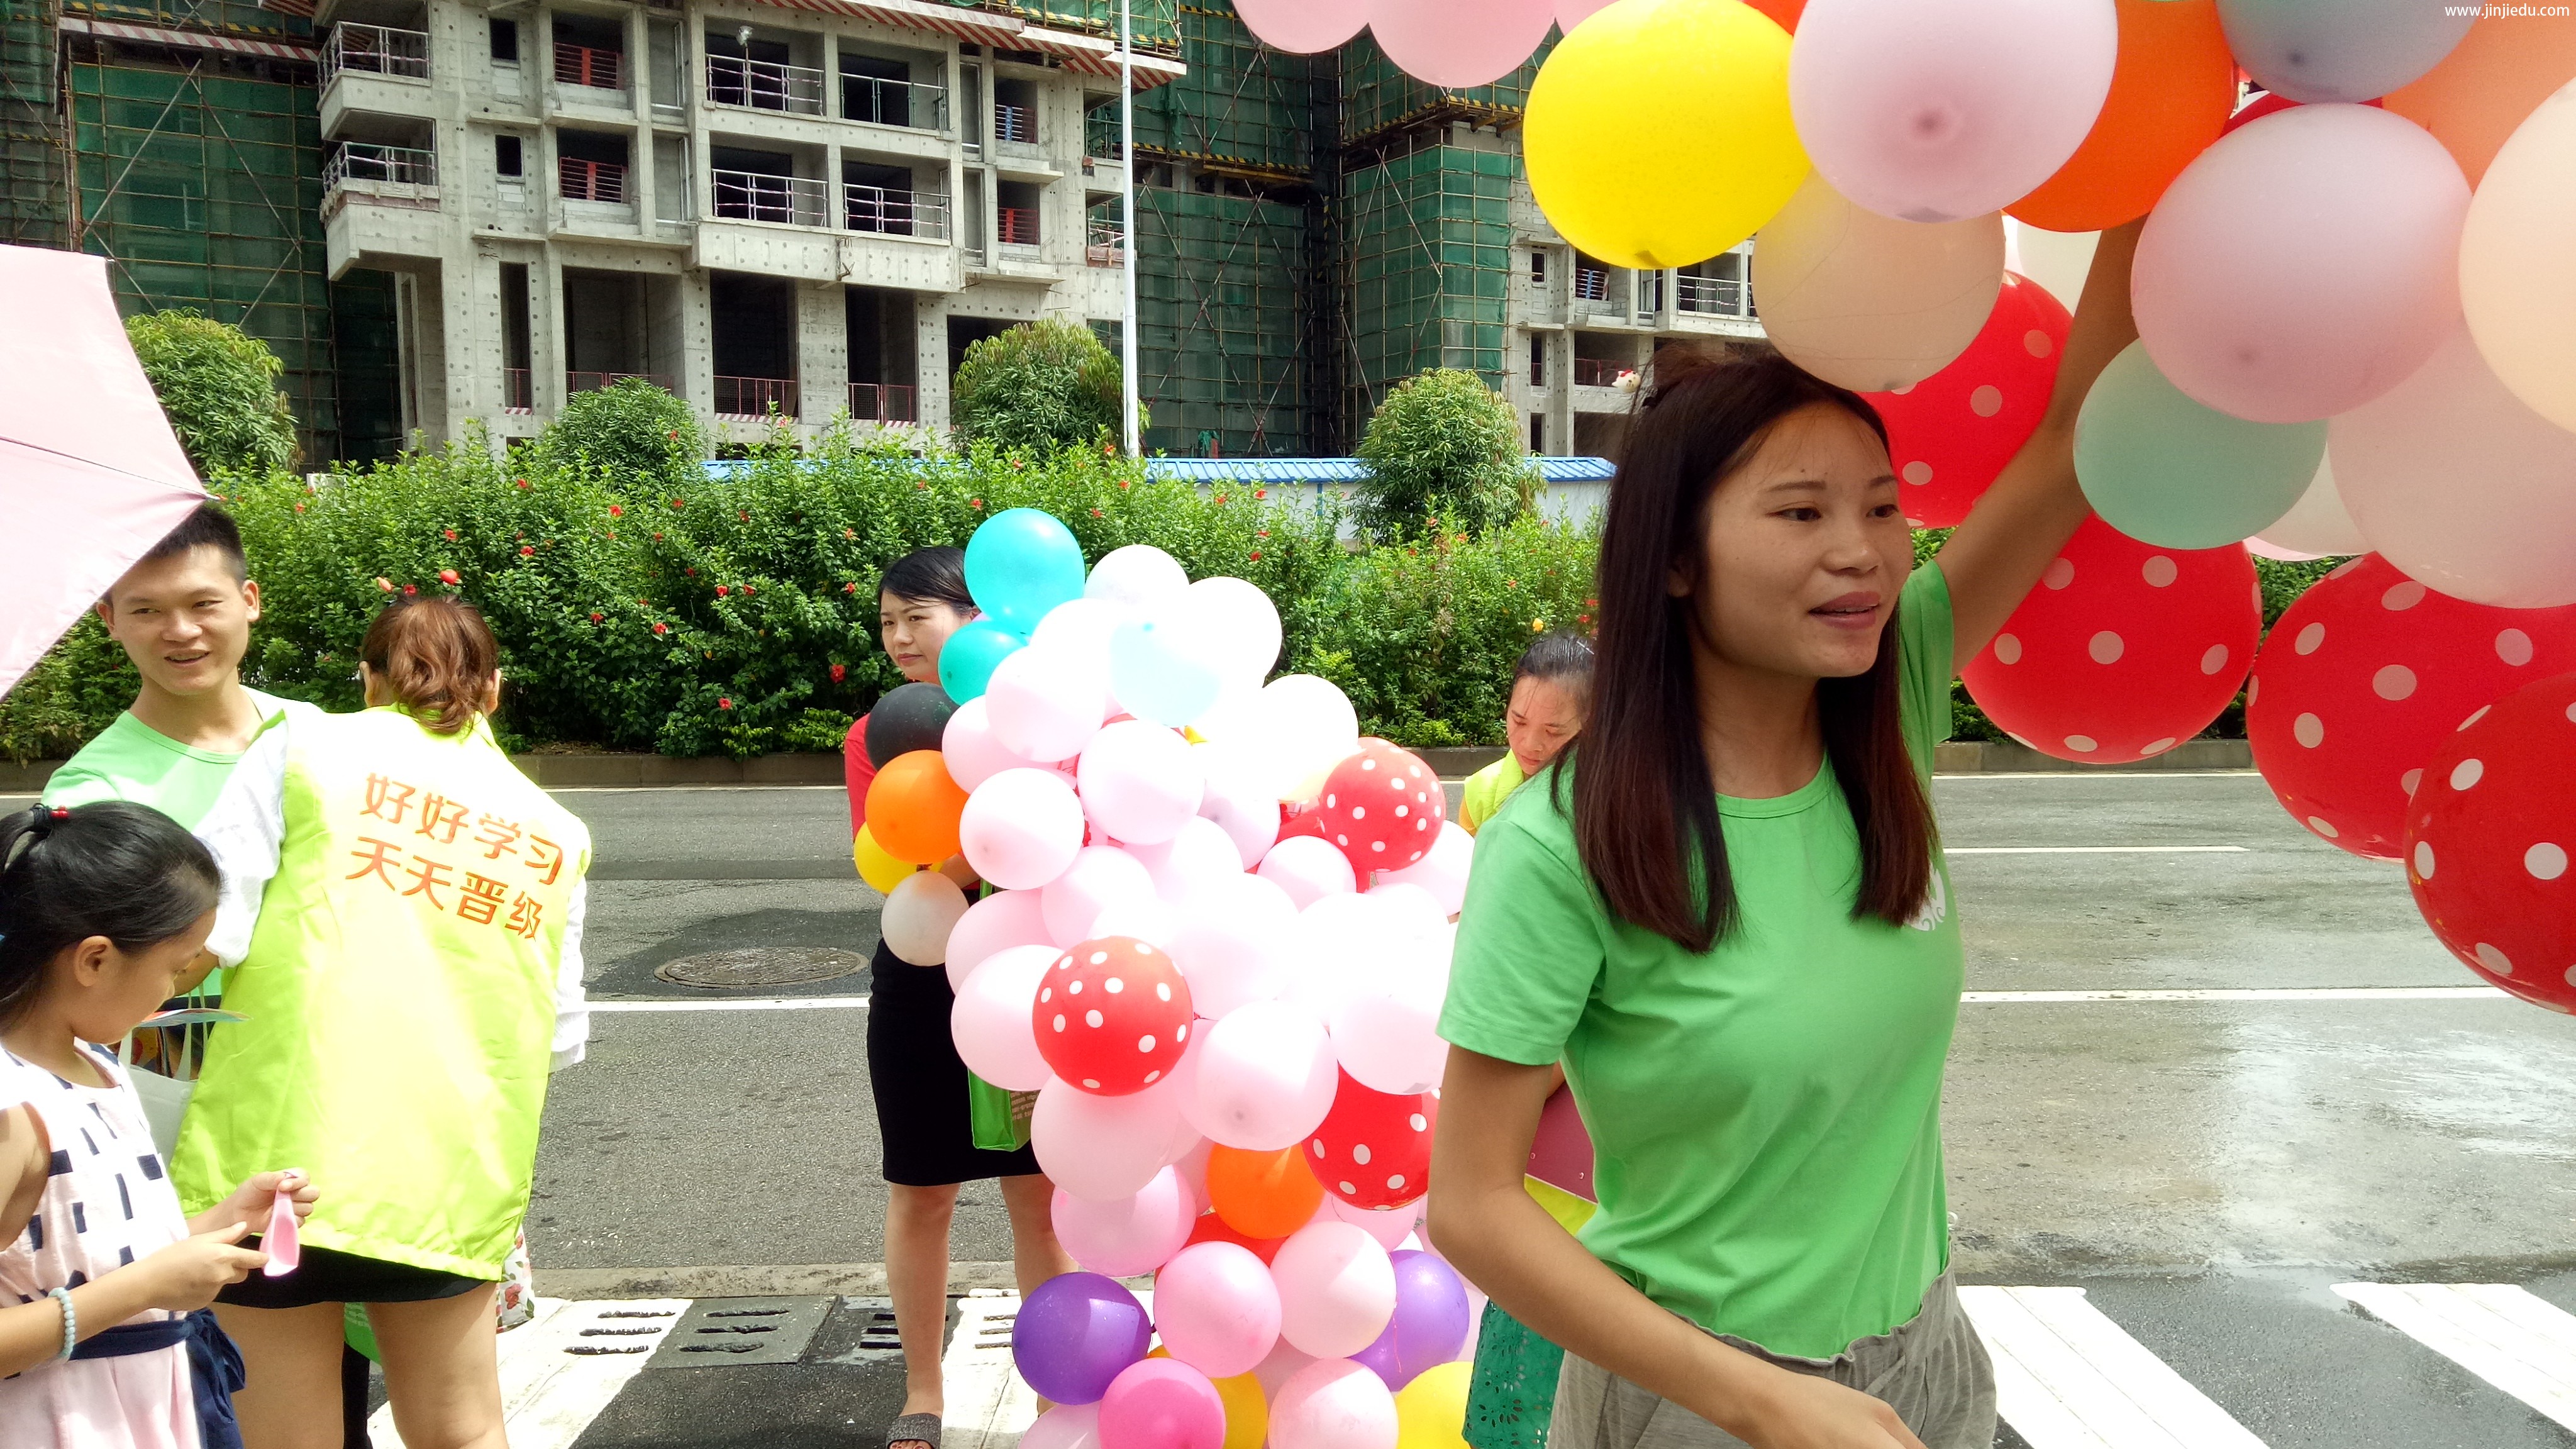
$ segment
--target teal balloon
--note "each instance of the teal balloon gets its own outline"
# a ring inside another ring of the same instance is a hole
[[[1112,633],[1109,650],[1111,691],[1121,706],[1140,719],[1176,728],[1190,724],[1214,706],[1222,690],[1222,678],[1191,640],[1180,638],[1169,623],[1150,620],[1124,622]]]
[[[940,651],[939,668],[941,686],[951,699],[960,705],[985,693],[994,670],[1002,660],[1025,646],[1025,639],[991,620],[978,618],[962,626],[949,636]]]
[[[1082,553],[1070,530],[1051,514],[1033,508],[1013,508],[996,514],[977,529],[965,549],[965,575],[970,593],[982,614],[1024,636],[1054,607],[1082,596],[1087,573]]]
[[[2325,455],[2327,423],[2274,424],[2251,422],[2212,409],[2186,396],[2156,368],[2140,343],[2132,342],[2107,366],[2086,397],[2077,420],[2074,449],[2078,480],[2093,509],[2113,528],[2144,543],[2178,549],[2212,548],[2245,540],[2278,521],[2300,499]]]

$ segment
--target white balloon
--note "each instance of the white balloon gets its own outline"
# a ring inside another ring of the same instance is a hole
[[[1258,870],[1260,876],[1281,886],[1301,910],[1328,895],[1357,891],[1357,878],[1347,858],[1334,845],[1316,836],[1294,836],[1276,843],[1265,856]]]
[[[945,963],[950,933],[969,908],[963,892],[953,881],[933,870],[908,875],[886,898],[880,916],[881,937],[895,957],[915,966],[933,966]]]
[[[1164,551],[1151,545],[1133,544],[1111,551],[1095,564],[1084,587],[1084,598],[1112,603],[1134,611],[1148,611],[1175,599],[1190,586],[1185,568]]]
[[[1278,1250],[1271,1266],[1282,1306],[1282,1336],[1302,1350],[1321,1356],[1346,1356],[1361,1351],[1383,1330],[1395,1311],[1395,1276],[1386,1250],[1359,1227],[1331,1218],[1295,1232]]]
[[[1260,588],[1240,578],[1219,577],[1201,580],[1189,586],[1184,606],[1196,616],[1208,621],[1219,652],[1220,674],[1231,683],[1259,684],[1276,664],[1284,637],[1276,607]]]
[[[1214,706],[1224,695],[1218,644],[1211,621],[1177,603],[1147,616],[1123,623],[1111,638],[1109,685],[1121,708],[1138,718],[1177,728],[1188,724]]]
[[[988,778],[972,792],[959,820],[963,855],[981,879],[1006,889],[1030,889],[1045,886],[1070,866],[1081,848],[1086,828],[1081,805],[1070,782],[1061,773],[1039,768],[1013,768]]]
[[[1290,982],[1295,960],[1293,941],[1299,916],[1286,891],[1270,880],[1241,874],[1193,895],[1183,908],[1179,929],[1170,944],[1170,956],[1189,984],[1194,1011],[1215,1020],[1255,1002],[1276,999]]]
[[[995,667],[985,697],[994,738],[1009,751],[1035,761],[1049,763],[1075,757],[1094,737],[1109,714],[1106,678],[1087,669],[1077,653],[1028,647],[1008,655]]]
[[[1425,1199],[1420,1198],[1399,1207],[1387,1209],[1364,1208],[1348,1203],[1327,1192],[1325,1201],[1330,1219],[1360,1227],[1389,1252],[1396,1250],[1412,1235],[1415,1225],[1420,1219]]]
[[[1180,1107],[1195,1129],[1220,1144],[1253,1151],[1274,1151],[1295,1145],[1313,1134],[1330,1110],[1338,1078],[1329,1038],[1313,1013],[1281,1002],[1259,1002],[1244,1006],[1204,1029],[1191,1091]]]
[[[1209,887],[1244,876],[1244,860],[1225,831],[1214,822],[1193,815],[1169,842],[1129,846],[1130,852],[1146,867],[1158,896],[1178,907]]]
[[[1173,730],[1137,719],[1105,725],[1083,752],[1077,774],[1087,814],[1113,838],[1130,845],[1168,842],[1197,814],[1203,799],[1204,779],[1199,757],[1185,739]]]
[[[1109,846],[1083,846],[1066,870],[1042,889],[1042,907],[1047,929],[1056,946],[1068,948],[1096,936],[1096,922],[1111,906],[1153,895],[1153,882],[1143,864],[1125,850]]]
[[[1131,611],[1115,603],[1088,598],[1071,600],[1050,611],[1030,634],[1030,648],[1047,650],[1074,660],[1095,678],[1106,679],[1109,665],[1109,642],[1117,627],[1133,616]]]
[[[1259,861],[1276,841],[1281,822],[1279,797],[1271,785],[1271,774],[1249,744],[1217,741],[1193,746],[1193,753],[1200,759],[1205,784],[1198,813],[1225,830],[1244,862]]]
[[[1462,907],[1473,854],[1473,837],[1454,821],[1445,821],[1430,851],[1416,864],[1386,874],[1379,889],[1395,884],[1417,885],[1430,894],[1445,916],[1455,916]]]
[[[953,781],[969,793],[1003,770],[1033,766],[1037,763],[1010,751],[993,736],[988,702],[982,695],[958,707],[943,729],[942,759]]]
[[[1328,1018],[1338,1064],[1355,1079],[1374,1090],[1398,1094],[1428,1091],[1440,1084],[1448,1047],[1436,1030],[1448,983],[1448,943],[1444,936],[1413,943],[1400,960],[1379,966],[1336,1004]]]
[[[2298,502],[2280,519],[2265,529],[2261,536],[2247,540],[2247,548],[2263,556],[2294,561],[2367,552],[2368,547],[2343,504],[2328,458],[2320,461],[2318,471]]]
[[[946,968],[952,991],[962,991],[966,981],[985,960],[1009,947],[1050,943],[1043,921],[1042,892],[1002,890],[971,904],[949,935]]]
[[[1050,946],[1018,946],[993,954],[970,976],[952,1008],[952,1037],[961,1060],[978,1076],[1006,1090],[1035,1090],[1049,1082],[1051,1074],[1038,1048],[1032,1018],[1035,1000],[1042,978],[1062,954]]]
[[[1164,1154],[1177,1132],[1178,1103],[1167,1084],[1114,1098],[1086,1092],[1051,1077],[1040,1087],[1031,1122],[1031,1140],[1041,1167],[1068,1194],[1093,1201],[1113,1202],[1139,1193],[1166,1164]]]
[[[1310,776],[1329,769],[1358,750],[1360,737],[1357,713],[1344,692],[1328,681],[1313,675],[1288,675],[1269,682],[1261,691],[1265,718],[1258,740],[1264,755],[1275,763],[1278,797],[1288,799],[1291,789]]]
[[[1179,917],[1174,908],[1159,897],[1150,895],[1122,897],[1108,904],[1091,923],[1090,938],[1128,937],[1166,950],[1179,931]]]

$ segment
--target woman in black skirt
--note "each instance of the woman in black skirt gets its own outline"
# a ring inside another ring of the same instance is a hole
[[[944,1400],[940,1360],[945,1322],[950,1230],[961,1183],[998,1178],[1012,1228],[1016,1276],[1022,1293],[1075,1267],[1056,1240],[1051,1221],[1052,1184],[1040,1171],[1030,1148],[1006,1152],[977,1149],[973,1143],[966,1068],[953,1046],[949,1022],[954,998],[944,968],[908,965],[880,942],[873,958],[867,1058],[889,1194],[884,1239],[888,1284],[906,1364],[907,1384],[902,1414],[888,1431],[890,1449],[936,1449]],[[886,651],[909,681],[937,683],[940,650],[949,634],[976,616],[958,548],[930,548],[909,553],[886,571],[879,586],[881,638]],[[865,822],[865,798],[875,773],[864,749],[866,718],[851,729],[843,750],[854,834]],[[952,857],[941,870],[971,892],[979,883],[962,859]]]

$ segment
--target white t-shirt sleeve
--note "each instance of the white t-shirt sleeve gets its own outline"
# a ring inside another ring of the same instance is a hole
[[[214,856],[221,872],[217,922],[205,948],[229,970],[245,957],[257,923],[265,889],[278,870],[284,828],[283,800],[287,751],[294,712],[290,710],[274,718],[251,743],[195,833]]]
[[[550,1070],[559,1071],[584,1060],[590,1025],[585,987],[582,942],[586,912],[587,881],[576,882],[569,904],[556,980],[555,1003],[556,1011]]]

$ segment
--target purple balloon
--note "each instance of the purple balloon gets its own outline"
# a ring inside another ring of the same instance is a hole
[[[1371,1344],[1351,1356],[1351,1360],[1369,1369],[1383,1381],[1390,1392],[1397,1391],[1410,1381],[1410,1375],[1402,1374],[1397,1349],[1397,1329],[1395,1320],[1391,1318],[1389,1324]]]
[[[1012,1351],[1020,1375],[1039,1396],[1059,1404],[1084,1405],[1101,1401],[1117,1374],[1146,1357],[1152,1330],[1146,1313],[1134,1295],[1115,1280],[1099,1274],[1076,1272],[1050,1279],[1027,1297],[1015,1319]]]
[[[1400,1250],[1390,1255],[1396,1278],[1396,1306],[1387,1327],[1376,1340],[1351,1358],[1376,1373],[1392,1392],[1400,1390],[1426,1370],[1457,1358],[1469,1330],[1470,1309],[1465,1285],[1453,1269],[1435,1255],[1419,1250]]]

